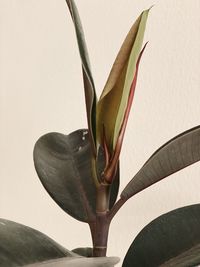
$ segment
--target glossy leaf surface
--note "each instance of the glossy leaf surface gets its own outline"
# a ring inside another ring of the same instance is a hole
[[[70,257],[75,256],[75,254],[67,250],[45,235],[40,232],[33,229],[29,227],[10,221],[4,219],[0,219],[0,266],[7,267],[24,266],[24,265],[47,260],[60,258],[65,257]]]
[[[196,162],[200,160],[200,126],[197,126],[175,137],[158,149],[150,158],[144,165],[141,169],[134,177],[125,188],[120,196],[127,199],[155,183],[168,176]]]
[[[91,149],[87,130],[78,130],[68,135],[64,135],[59,133],[50,133],[43,136],[36,143],[34,151],[34,161],[36,170],[41,181],[46,190],[62,209],[75,218],[81,221],[87,222],[91,222],[95,220],[96,202],[96,187],[92,178],[91,155]],[[117,197],[119,185],[119,177],[116,178],[111,195],[111,205],[112,207]],[[104,170],[104,157],[102,151],[98,158],[98,167],[99,173]]]
[[[189,267],[198,266],[200,263],[200,204],[197,204],[177,209],[163,215],[154,220],[143,229],[134,240],[127,253],[122,266],[125,267],[139,266],[146,267],[156,267],[160,266],[165,267]]]
[[[57,260],[50,261],[38,264],[28,265],[30,267],[113,267],[119,262],[119,258],[115,257],[101,257],[99,258],[73,258],[69,259],[69,258]]]
[[[85,97],[87,113],[88,125],[90,133],[92,144],[93,152],[96,153],[96,144],[95,146],[96,138],[96,96],[95,87],[92,75],[89,58],[88,52],[85,40],[84,33],[82,25],[78,11],[76,6],[74,0],[66,0],[69,9],[74,25],[78,44],[79,50],[80,55],[82,63],[83,78],[85,91]]]
[[[149,10],[145,10],[136,21],[129,32],[119,52],[105,86],[97,106],[97,127],[98,139],[101,145],[103,142],[102,138],[103,136],[103,129],[105,129],[105,135],[108,147],[111,152],[114,149],[124,117],[125,112],[127,107],[128,99],[131,87],[132,82],[135,75],[136,67],[136,63],[138,59],[142,46],[143,38],[147,19]]]

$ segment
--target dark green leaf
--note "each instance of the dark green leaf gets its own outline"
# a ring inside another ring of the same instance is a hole
[[[63,210],[78,220],[86,222],[91,222],[95,220],[96,202],[96,187],[92,176],[91,157],[92,159],[90,144],[88,136],[88,130],[78,130],[68,135],[64,135],[59,133],[50,133],[43,136],[37,141],[34,150],[34,161],[36,170],[43,185],[51,196]],[[113,206],[117,196],[119,184],[119,176],[116,176],[115,183],[111,186],[113,187],[111,197],[111,207]],[[100,173],[104,168],[104,157],[101,150],[98,159],[98,172]]]
[[[92,145],[93,152],[96,153],[96,100],[96,96],[95,87],[91,71],[89,58],[86,44],[82,25],[77,8],[74,1],[72,0],[66,0],[74,25],[80,54],[80,55],[82,62],[83,79],[84,83],[85,93],[85,97],[87,113],[88,125],[89,128]]]
[[[140,170],[129,183],[122,192],[121,197],[125,198],[127,199],[146,188],[153,184],[170,175],[188,166],[200,160],[200,126],[197,126],[175,137],[168,142],[156,151],[144,165]]]
[[[200,260],[200,244],[196,245],[198,246],[195,246],[187,251],[167,261],[160,266],[161,267],[171,267],[175,266],[180,267],[190,267],[199,266]]]
[[[73,252],[81,256],[88,257],[92,257],[93,255],[93,248],[88,247],[84,247],[82,248],[77,248],[72,250],[72,252]]]
[[[99,258],[73,258],[69,259],[69,258],[57,260],[50,261],[39,264],[28,265],[27,267],[112,267],[119,262],[119,258],[115,257],[101,257]]]
[[[143,229],[134,240],[127,253],[123,263],[123,267],[141,266],[142,267],[156,267],[161,266],[170,267],[190,267],[200,265],[200,204],[197,204],[177,209],[163,215],[154,220]]]
[[[10,221],[4,219],[0,219],[0,266],[5,267],[23,266],[27,264],[65,257],[71,257],[75,255],[75,254],[67,250],[45,235],[29,227]]]

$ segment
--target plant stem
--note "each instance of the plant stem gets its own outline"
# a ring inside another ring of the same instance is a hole
[[[128,199],[124,198],[120,198],[114,205],[110,211],[109,210],[108,217],[110,221],[111,221],[115,215],[124,204]]]
[[[102,213],[105,214],[109,209],[110,190],[110,185],[108,184],[101,184],[97,187],[97,191],[96,206],[96,211],[97,215]]]
[[[108,237],[110,224],[111,221],[117,212],[126,201],[127,199],[124,198],[120,198],[115,204],[111,210],[109,211],[110,189],[110,185],[108,184],[102,184],[97,187],[96,209],[96,218],[94,222],[89,223],[93,244],[93,257],[101,257],[106,256],[107,248]]]
[[[108,237],[110,222],[110,220],[107,215],[109,210],[110,189],[110,185],[106,184],[102,184],[97,187],[96,209],[96,219],[94,222],[90,223],[90,227],[93,243],[93,256],[95,257],[99,257],[106,256],[107,246]]]
[[[110,221],[108,218],[106,212],[105,214],[101,213],[102,214],[98,214],[96,218],[96,222],[92,224],[90,224],[91,234],[92,232],[93,246],[93,257],[101,257],[106,256],[107,248],[108,235],[109,231]]]

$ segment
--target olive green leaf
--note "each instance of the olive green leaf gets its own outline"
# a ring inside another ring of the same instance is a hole
[[[124,136],[131,108],[132,103],[134,96],[137,79],[139,64],[143,53],[146,47],[147,43],[146,43],[139,55],[136,65],[136,69],[133,81],[131,87],[130,91],[127,105],[124,116],[124,120],[123,120],[119,134],[117,140],[115,148],[112,155],[110,155],[109,150],[106,143],[106,141],[104,138],[104,149],[107,160],[106,161],[106,165],[103,176],[105,181],[109,183],[112,183],[114,176],[115,170],[116,170],[120,155]],[[102,137],[105,138],[105,137],[106,136]]]
[[[92,150],[95,155],[96,153],[96,96],[95,87],[92,75],[89,58],[88,52],[85,40],[83,29],[77,8],[74,1],[72,0],[66,0],[74,25],[76,34],[79,51],[82,63],[83,79],[84,82],[85,96],[87,115],[88,125],[90,137],[92,145]]]
[[[84,257],[77,258],[73,257],[75,258],[69,258],[49,261],[38,264],[29,265],[26,267],[113,267],[119,262],[119,258],[117,257],[105,257],[87,258],[82,258]]]
[[[22,266],[33,267],[97,267],[113,267],[120,259],[116,257],[86,258],[79,255],[66,249],[47,236],[40,232],[36,230],[21,224],[0,218],[0,266],[5,267],[18,267]]]
[[[127,199],[148,187],[164,178],[200,160],[200,126],[198,126],[186,131],[175,137],[162,146],[155,152],[134,177],[125,188],[121,194],[121,197]]]
[[[92,174],[92,170],[91,161],[92,155],[88,131],[89,130],[78,130],[68,135],[57,133],[50,133],[43,136],[37,141],[34,150],[34,162],[37,173],[44,187],[50,195],[63,210],[76,219],[81,221],[88,222],[96,221],[96,186]],[[119,184],[119,170],[116,175],[115,182],[111,185],[110,208],[114,205],[118,194]],[[98,171],[99,175],[103,171],[105,163],[103,151],[99,149],[99,153],[97,161]]]
[[[129,32],[121,48],[115,61],[105,86],[99,101],[97,105],[97,136],[99,144],[103,144],[103,132],[105,129],[105,135],[106,141],[110,151],[114,150],[124,117],[127,106],[130,91],[132,82],[135,75],[136,67],[136,63],[138,59],[142,46],[145,29],[149,10],[146,10],[141,14],[132,27]]]
[[[149,224],[140,232],[131,245],[125,257],[122,267],[142,266],[143,267],[162,267],[188,267],[199,266],[200,262],[200,204],[192,205],[174,210],[163,215],[154,220]]]
[[[42,233],[29,227],[4,219],[0,219],[0,266],[7,267],[23,266],[25,265],[52,259],[56,259],[66,257],[79,257],[76,254],[64,248],[48,237]]]

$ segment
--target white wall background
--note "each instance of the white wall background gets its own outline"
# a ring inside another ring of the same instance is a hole
[[[86,126],[86,120],[80,62],[72,23],[64,0],[0,0],[0,152],[0,216],[12,220],[31,226],[47,234],[68,248],[91,245],[88,227],[65,214],[53,201],[45,191],[39,181],[33,167],[32,152],[35,141],[43,134],[52,131],[67,133]],[[121,157],[121,190],[156,148],[172,137],[183,131],[200,123],[200,72],[200,0],[100,0],[76,0],[84,27],[97,89],[100,94],[120,45],[133,22],[143,9],[155,4],[150,13],[145,38],[149,42],[140,66],[138,84]],[[118,214],[111,225],[108,255],[117,255],[123,258],[132,240],[143,227],[157,216],[175,208],[200,201],[200,164],[197,163],[140,193],[128,202]]]

